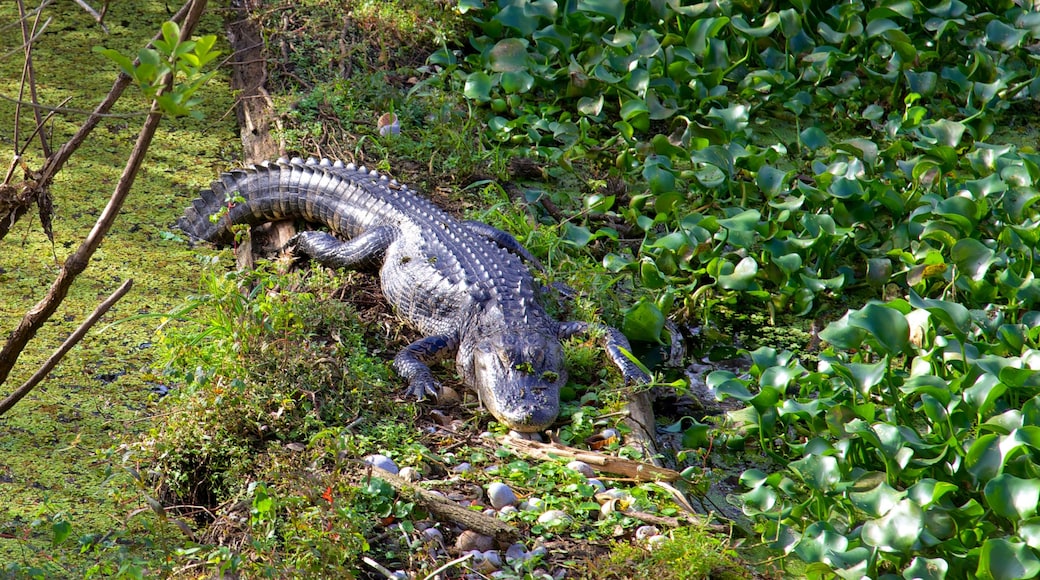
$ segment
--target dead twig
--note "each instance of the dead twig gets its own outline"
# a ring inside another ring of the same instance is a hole
[[[157,102],[153,102],[123,171],[107,204],[90,232],[77,249],[66,260],[44,298],[28,311],[8,337],[0,353],[0,384],[5,382],[26,345],[53,314],[64,299],[77,276],[84,271],[90,260],[117,217],[130,191],[163,115]],[[48,161],[41,173],[38,186],[44,192],[56,173],[73,152],[83,141],[100,119],[92,116],[84,124],[73,138],[62,146]],[[206,4],[206,0],[192,0],[177,13],[184,19],[181,29],[182,39],[187,40],[201,17]],[[125,87],[119,80],[99,108],[100,112],[107,112]],[[172,77],[167,79],[167,88],[173,83]],[[128,84],[130,78],[122,73],[120,79],[125,77]]]
[[[465,528],[481,534],[495,538],[499,543],[510,543],[518,537],[518,532],[516,528],[498,519],[466,508],[444,497],[416,486],[405,479],[373,466],[367,466],[373,475],[387,482],[401,494],[420,505],[427,510],[434,516],[460,524]]]
[[[676,481],[682,476],[679,472],[647,463],[574,448],[557,443],[545,443],[505,436],[498,440],[521,455],[544,460],[558,458],[583,461],[598,471],[620,475],[639,481]]]
[[[72,347],[76,345],[97,321],[119,300],[131,289],[134,279],[128,279],[104,301],[98,305],[95,309],[84,321],[59,347],[27,381],[0,402],[0,416],[10,409],[42,381]]]

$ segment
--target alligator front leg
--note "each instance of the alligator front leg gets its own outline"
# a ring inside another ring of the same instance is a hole
[[[287,245],[311,257],[323,265],[332,268],[361,269],[377,265],[389,244],[395,240],[398,230],[391,226],[378,226],[367,230],[361,234],[347,241],[339,240],[327,232],[317,231],[302,232],[293,237]]]
[[[398,373],[409,381],[409,385],[406,390],[406,394],[420,400],[424,400],[427,396],[438,398],[440,391],[440,384],[434,379],[428,364],[458,349],[458,340],[455,336],[441,335],[435,335],[422,338],[410,344],[396,355],[394,361],[394,366]]]
[[[612,327],[601,325],[591,325],[585,322],[572,321],[559,324],[558,334],[559,338],[563,339],[578,335],[584,335],[594,329],[604,332],[604,345],[609,357],[620,370],[626,382],[633,384],[643,384],[648,383],[653,379],[631,360],[623,351],[631,352],[631,346],[624,334]]]

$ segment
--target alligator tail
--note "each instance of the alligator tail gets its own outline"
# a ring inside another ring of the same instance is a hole
[[[323,159],[280,160],[273,163],[225,173],[207,189],[201,192],[177,223],[178,227],[194,240],[226,245],[233,240],[232,224],[255,225],[271,221],[298,219],[321,224],[350,238],[365,228],[365,224],[388,198],[389,187],[404,188],[373,171]]]

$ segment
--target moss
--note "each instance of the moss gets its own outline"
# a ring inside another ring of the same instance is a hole
[[[218,77],[205,89],[204,122],[180,120],[163,124],[123,212],[84,274],[79,277],[61,308],[27,348],[0,395],[21,384],[99,302],[127,278],[135,279],[135,287],[38,388],[0,420],[0,562],[19,562],[50,542],[51,527],[29,525],[40,516],[49,514],[72,522],[71,536],[59,548],[48,550],[55,561],[73,570],[91,559],[90,552],[81,556],[77,538],[114,532],[141,500],[110,495],[107,450],[146,428],[153,410],[150,402],[157,377],[152,373],[154,320],[139,318],[108,326],[144,313],[161,313],[197,287],[198,263],[192,251],[183,243],[165,240],[159,235],[168,230],[195,190],[204,185],[225,162],[221,154],[238,141],[233,117],[226,116],[233,98]],[[63,170],[53,185],[55,243],[49,243],[35,220],[23,219],[0,244],[0,286],[5,290],[0,305],[0,335],[5,335],[30,307],[43,297],[62,261],[80,244],[108,199],[130,151],[143,117],[131,116],[106,119]],[[41,101],[52,106],[69,97],[68,108],[90,109],[105,95],[115,79],[116,67],[90,49],[98,43],[130,53],[149,39],[169,15],[165,2],[112,3],[106,17],[108,36],[74,3],[54,3],[44,13],[55,20],[35,44],[34,60]],[[53,148],[70,138],[84,117],[78,113],[56,115],[48,130]],[[0,60],[0,94],[17,95],[22,59],[12,56]],[[15,106],[0,100],[1,136],[9,159]],[[143,110],[144,104],[131,88],[116,110],[125,113]],[[210,15],[196,32],[221,34],[221,20]],[[16,19],[14,2],[0,4],[0,22],[9,23]],[[0,52],[8,52],[20,42],[14,33],[0,37]],[[41,157],[36,146],[25,155],[28,167],[39,167]],[[33,120],[23,108],[20,139],[27,137]],[[24,542],[7,539],[10,535],[27,538]]]

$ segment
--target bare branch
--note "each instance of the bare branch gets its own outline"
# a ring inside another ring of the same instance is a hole
[[[66,296],[73,281],[84,270],[118,215],[130,191],[162,116],[158,103],[153,101],[152,108],[141,129],[138,138],[108,203],[97,220],[94,227],[73,254],[67,258],[45,297],[25,314],[0,351],[0,384],[5,382],[25,346],[52,315]],[[192,0],[178,13],[183,16],[182,39],[189,38],[205,7],[207,0]],[[45,176],[40,180],[51,179],[61,165],[79,144],[71,141],[64,145],[48,163],[44,170]],[[113,93],[122,93],[114,87],[106,101],[109,108],[114,101]],[[80,143],[90,131],[83,128],[92,121],[89,119],[76,135],[83,133]],[[172,75],[167,81],[168,85],[173,82]]]
[[[10,409],[41,382],[45,379],[47,375],[60,361],[71,348],[76,345],[106,312],[129,291],[133,283],[133,279],[127,279],[117,290],[98,306],[78,328],[60,346],[26,382],[0,402],[0,416]]]

